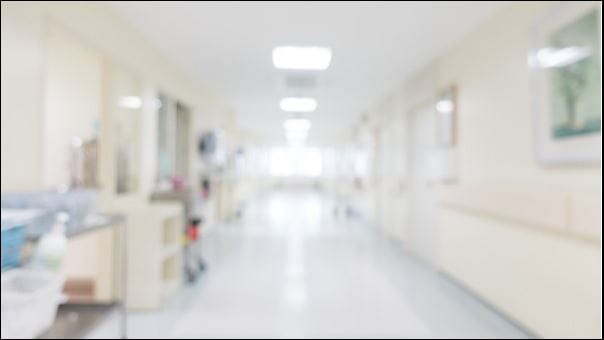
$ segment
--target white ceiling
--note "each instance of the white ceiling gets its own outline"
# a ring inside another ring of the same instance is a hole
[[[272,66],[271,51],[276,45],[326,46],[333,50],[331,66],[319,74],[318,85],[314,93],[319,103],[317,111],[303,115],[310,118],[313,124],[309,137],[326,136],[352,124],[360,113],[412,73],[428,63],[502,4],[497,2],[255,2],[113,2],[113,6],[137,28],[194,78],[217,93],[236,113],[236,121],[243,128],[253,132],[282,138],[282,121],[292,115],[279,111],[279,98],[286,93],[279,84],[283,76]]]

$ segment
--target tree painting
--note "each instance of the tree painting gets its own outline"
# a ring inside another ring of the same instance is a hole
[[[552,34],[549,39],[549,43],[554,53],[558,53],[556,57],[558,64],[549,65],[550,93],[552,132],[554,139],[565,138],[600,132],[601,106],[599,99],[601,94],[598,51],[598,12],[594,10],[564,26]]]

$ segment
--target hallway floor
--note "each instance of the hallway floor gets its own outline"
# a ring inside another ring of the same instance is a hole
[[[525,338],[529,336],[442,275],[406,254],[398,242],[384,237],[359,220],[344,216],[336,202],[318,192],[293,190],[268,193],[247,207],[242,220],[217,227],[204,241],[203,252],[210,268],[195,285],[185,287],[160,312],[134,313],[129,318],[130,337],[225,338],[241,337],[250,338],[396,337],[438,337]],[[111,336],[116,324],[115,317],[97,328],[89,337]]]

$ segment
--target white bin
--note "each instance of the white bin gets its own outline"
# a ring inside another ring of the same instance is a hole
[[[38,336],[51,326],[56,316],[58,305],[62,298],[62,290],[64,279],[61,275],[49,272],[23,269],[16,269],[1,273],[1,338],[33,338]]]

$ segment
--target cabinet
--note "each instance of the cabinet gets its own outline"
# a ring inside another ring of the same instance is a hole
[[[163,301],[173,293],[180,285],[182,281],[182,230],[184,213],[182,205],[177,203],[153,203],[128,209],[128,237],[127,306],[132,309],[152,309],[160,307]]]

